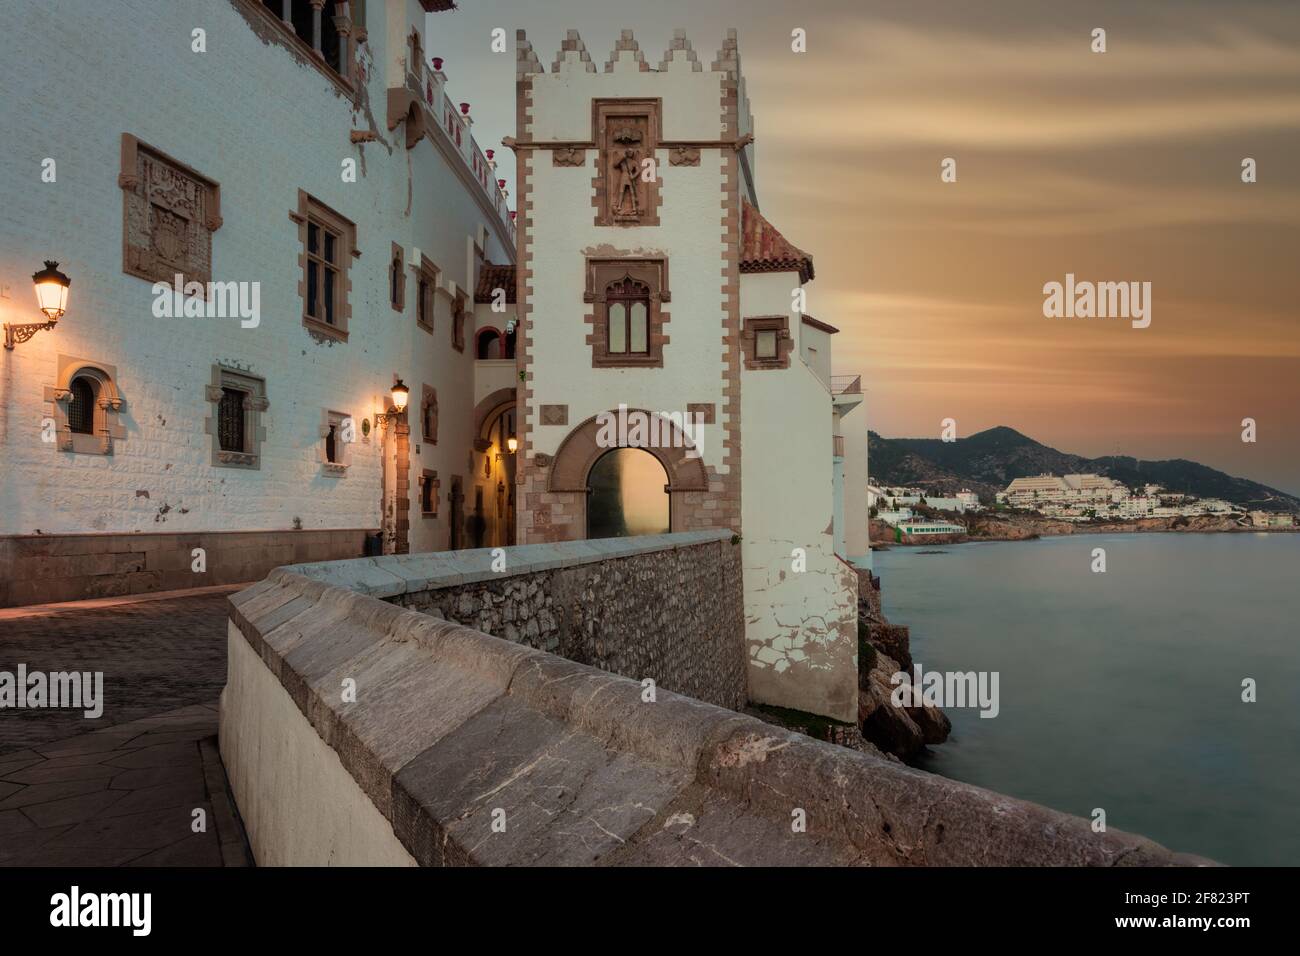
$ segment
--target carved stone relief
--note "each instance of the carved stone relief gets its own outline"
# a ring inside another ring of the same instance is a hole
[[[208,283],[211,279],[211,232],[221,225],[218,185],[182,164],[146,146],[128,134],[123,134],[122,167],[118,183],[124,191],[124,272],[154,282],[173,282],[175,275],[182,274],[184,282]]]

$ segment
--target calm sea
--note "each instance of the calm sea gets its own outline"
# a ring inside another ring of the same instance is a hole
[[[948,709],[953,735],[921,764],[928,770],[1089,818],[1094,808],[1105,808],[1108,826],[1148,836],[1166,846],[1236,865],[1300,865],[1300,534],[1154,534],[1059,536],[1035,541],[900,548],[874,555],[885,611],[892,623],[910,625],[913,659],[927,669],[1000,672],[1000,715],[981,720],[976,709]],[[1091,572],[1093,548],[1105,548],[1106,573]],[[1257,682],[1257,703],[1240,700],[1245,677]]]

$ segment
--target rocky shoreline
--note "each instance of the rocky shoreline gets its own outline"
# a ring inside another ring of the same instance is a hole
[[[890,699],[895,687],[890,680],[895,673],[912,671],[909,627],[889,623],[880,607],[880,580],[868,571],[859,570],[858,636],[859,705],[857,723],[841,723],[801,712],[751,704],[745,711],[768,722],[830,742],[899,762],[905,762],[916,756],[927,746],[944,742],[952,731],[950,721],[940,708],[929,705],[897,708]]]

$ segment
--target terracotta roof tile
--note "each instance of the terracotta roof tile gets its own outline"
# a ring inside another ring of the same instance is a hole
[[[475,293],[474,302],[479,303],[492,303],[495,288],[504,288],[506,295],[506,302],[512,304],[516,303],[516,273],[515,266],[511,264],[500,265],[484,262]]]
[[[780,271],[797,271],[802,282],[809,282],[814,276],[813,260],[811,256],[794,246],[747,201],[742,198],[742,227],[740,269],[741,273],[756,273]]]

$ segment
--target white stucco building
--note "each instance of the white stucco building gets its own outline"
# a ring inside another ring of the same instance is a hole
[[[733,31],[710,61],[703,62],[682,30],[659,59],[648,58],[628,30],[607,57],[593,58],[576,30],[569,32],[547,70],[521,31],[517,41],[519,195],[519,467],[518,541],[571,540],[631,527],[654,531],[731,526],[743,548],[751,698],[853,721],[856,717],[856,570],[845,558],[867,554],[866,431],[860,385],[831,379],[833,327],[803,313],[801,288],[813,278],[813,261],[761,215],[754,172],[754,126]],[[602,437],[603,422],[622,410],[659,420],[689,420],[690,428],[666,428],[659,442],[610,442]]]
[[[14,330],[0,361],[0,606],[250,581],[277,565],[385,552],[429,551],[713,527],[732,527],[743,552],[753,699],[851,720],[856,718],[856,566],[867,560],[866,429],[860,380],[831,378],[833,326],[805,314],[797,293],[813,278],[813,262],[758,211],[754,128],[734,33],[703,61],[680,30],[661,56],[648,57],[628,32],[597,62],[573,31],[545,67],[521,34],[517,43],[517,218],[494,171],[494,151],[475,142],[471,102],[440,69],[438,25],[446,0],[178,0],[0,6],[0,70],[7,164],[0,182],[0,318]],[[48,259],[71,281],[67,312],[46,328],[28,279]],[[601,437],[601,417],[621,410],[672,422],[650,449],[625,431]],[[26,79],[19,62],[42,64],[39,84]]]

